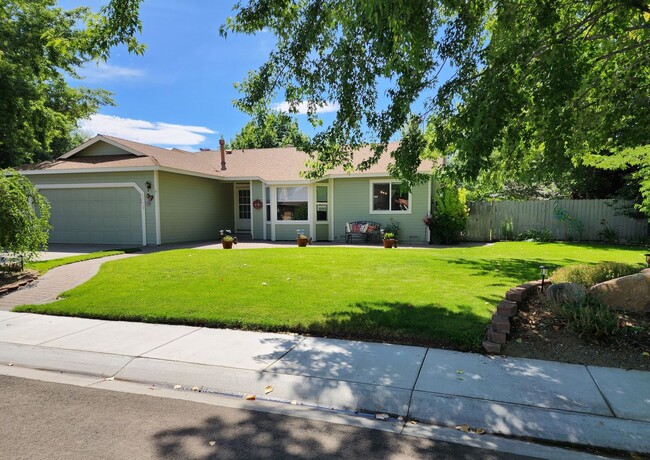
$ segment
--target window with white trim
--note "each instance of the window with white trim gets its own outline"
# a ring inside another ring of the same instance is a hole
[[[371,182],[371,206],[370,213],[410,213],[411,199],[411,194],[407,192],[400,182]]]
[[[316,186],[316,218],[317,222],[328,222],[328,210],[329,206],[328,201],[328,186]]]
[[[277,187],[277,217],[278,221],[308,221],[308,187]]]

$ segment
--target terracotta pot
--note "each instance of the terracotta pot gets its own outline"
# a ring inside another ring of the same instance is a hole
[[[311,242],[311,238],[308,239],[304,238],[297,238],[297,240],[296,240],[299,247],[305,247]]]
[[[224,241],[222,240],[221,242],[223,249],[232,249],[234,242],[235,241]]]
[[[391,248],[396,247],[396,240],[394,239],[384,239],[382,240],[383,242],[384,248]]]

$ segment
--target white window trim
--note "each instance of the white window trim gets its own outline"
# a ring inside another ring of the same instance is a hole
[[[380,215],[400,215],[398,214],[408,215],[412,214],[413,206],[412,194],[410,191],[408,195],[409,205],[409,209],[407,210],[394,211],[390,210],[373,210],[373,189],[375,184],[384,184],[401,183],[401,181],[386,179],[383,180],[371,180],[369,183],[369,214]]]
[[[312,214],[309,204],[312,200],[312,187],[308,185],[302,185],[288,184],[286,185],[276,185],[272,186],[271,198],[272,198],[271,204],[272,218],[272,223],[280,225],[300,225],[312,227]],[[277,209],[278,205],[277,196],[277,192],[278,188],[291,188],[293,187],[302,187],[307,188],[308,192],[307,206],[308,218],[305,220],[290,220],[286,221],[277,219]],[[273,241],[275,241],[274,237]]]

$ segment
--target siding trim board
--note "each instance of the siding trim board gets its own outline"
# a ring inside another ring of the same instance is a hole
[[[55,189],[83,189],[106,188],[133,188],[139,193],[140,197],[141,226],[142,232],[142,245],[146,246],[147,244],[145,206],[145,195],[143,190],[134,182],[114,182],[112,183],[92,183],[70,184],[40,184],[42,185],[35,184],[35,188],[38,190]]]
[[[160,196],[159,189],[160,191],[159,182],[159,171],[155,169],[154,174],[154,207],[155,211],[156,233],[156,245],[161,245],[162,238],[161,237],[160,211]]]

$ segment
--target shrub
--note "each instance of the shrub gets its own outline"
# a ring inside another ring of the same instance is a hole
[[[501,236],[503,240],[510,240],[510,241],[515,239],[514,228],[513,220],[510,217],[508,218],[502,222],[501,229]]]
[[[540,230],[529,229],[522,233],[518,234],[517,240],[524,241],[547,242],[553,242],[554,238],[550,230],[543,228]]]
[[[5,251],[11,254],[24,256],[25,260],[31,260],[41,250],[47,247],[49,224],[50,206],[47,200],[41,195],[27,178],[10,169],[0,169],[0,251]]]
[[[612,279],[637,273],[640,267],[628,264],[613,262],[603,262],[598,264],[592,265],[580,264],[582,265],[572,265],[560,268],[554,271],[551,275],[554,283],[575,283],[584,285],[586,287],[590,287],[596,284]]]
[[[581,338],[591,341],[606,341],[615,337],[620,330],[619,321],[618,316],[600,301],[592,296],[587,296],[586,300],[580,304],[560,304],[560,305],[549,303],[549,307],[558,319],[565,321],[569,329],[576,333]]]
[[[602,230],[598,232],[598,236],[600,240],[610,243],[619,243],[619,236],[617,231],[607,225],[607,222],[604,218],[601,222],[602,227],[603,226]]]
[[[452,186],[443,186],[437,192],[435,198],[435,207],[429,225],[431,238],[430,242],[434,244],[455,244],[459,241],[461,232],[464,230],[468,219],[469,211],[466,205],[466,190],[461,188],[456,188]]]

